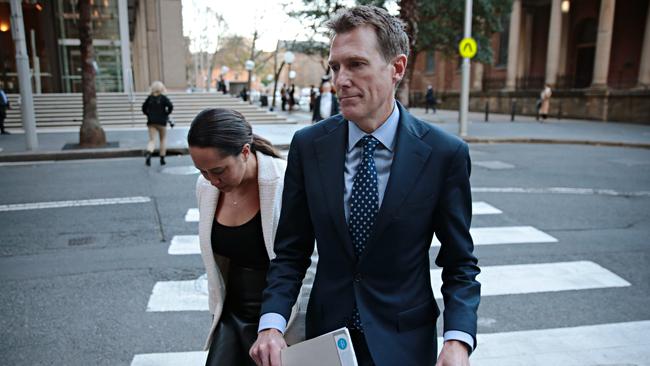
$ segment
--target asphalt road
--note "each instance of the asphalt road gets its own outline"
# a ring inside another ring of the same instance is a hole
[[[156,161],[147,169],[142,159],[117,159],[0,165],[0,342],[0,363],[6,365],[130,365],[137,354],[200,351],[211,319],[207,311],[146,312],[153,287],[161,281],[191,281],[205,273],[199,255],[168,255],[168,248],[175,235],[197,235],[197,223],[184,221],[188,209],[197,207],[194,194],[195,174],[170,174],[174,169],[162,170]],[[484,283],[484,290],[497,292],[483,297],[479,311],[479,333],[486,335],[512,332],[650,320],[650,151],[639,149],[559,145],[471,145],[473,198],[503,211],[499,214],[474,215],[473,228],[530,226],[554,238],[557,242],[476,245],[480,265],[489,271],[504,266],[591,262],[628,285],[602,285],[587,289],[512,292],[506,285]],[[17,204],[141,197],[144,202],[52,208],[11,206]],[[191,173],[189,156],[169,157],[167,167]],[[437,249],[431,250],[432,270]]]

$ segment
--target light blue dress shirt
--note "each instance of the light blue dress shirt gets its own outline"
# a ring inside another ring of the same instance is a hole
[[[395,103],[392,112],[384,123],[370,134],[380,142],[375,151],[374,158],[377,171],[379,203],[379,207],[381,207],[389,178],[394,155],[394,151],[400,115],[399,109]],[[346,222],[349,218],[349,203],[352,193],[353,181],[358,167],[362,160],[363,147],[357,143],[368,134],[362,130],[353,121],[348,121],[348,142],[345,160],[344,181],[344,207]],[[276,313],[266,313],[261,316],[258,332],[272,327],[283,333],[286,329],[287,320],[281,315]],[[444,333],[444,340],[458,340],[464,342],[473,350],[474,346],[473,338],[467,333],[461,331],[451,330]]]

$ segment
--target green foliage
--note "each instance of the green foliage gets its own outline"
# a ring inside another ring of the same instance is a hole
[[[458,43],[463,38],[465,1],[456,0],[418,0],[419,19],[419,30],[417,40],[418,50],[437,50],[448,56],[458,55]],[[493,57],[493,52],[490,42],[490,37],[496,32],[502,31],[500,19],[502,14],[510,12],[512,0],[474,0],[472,15],[472,36],[478,43],[479,50],[475,59],[484,63],[492,63]]]
[[[418,27],[415,45],[416,51],[438,51],[450,57],[457,55],[458,44],[463,37],[465,0],[415,0],[417,7],[417,21]],[[476,40],[479,46],[479,50],[475,59],[484,63],[492,63],[493,57],[493,51],[490,42],[490,38],[493,33],[502,31],[500,19],[502,15],[510,12],[512,0],[473,0],[472,35]],[[289,12],[290,15],[306,22],[315,34],[323,35],[325,31],[323,25],[335,11],[351,3],[350,1],[338,0],[303,0],[303,10]],[[356,4],[363,5],[373,5],[385,8],[388,0],[355,0]],[[327,55],[327,49],[315,44],[316,48],[310,52]],[[408,23],[409,19],[403,19]]]

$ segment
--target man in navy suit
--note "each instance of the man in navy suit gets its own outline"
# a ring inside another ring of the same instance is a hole
[[[282,201],[282,211],[275,241],[276,258],[271,261],[262,308],[258,338],[249,353],[258,365],[280,365],[280,350],[286,346],[282,333],[296,299],[316,241],[319,260],[307,311],[305,328],[308,339],[345,326],[349,328],[359,364],[384,366],[469,365],[469,354],[476,345],[476,314],[480,298],[480,285],[476,280],[479,271],[469,230],[471,218],[470,161],[467,145],[459,139],[413,117],[393,98],[397,85],[403,77],[407,66],[408,39],[399,20],[380,8],[362,6],[341,11],[328,24],[333,34],[329,60],[343,113],[296,132],[290,147]],[[442,270],[444,309],[444,344],[438,358],[436,324],[439,311],[431,288],[429,249],[434,233],[442,244],[435,262]]]

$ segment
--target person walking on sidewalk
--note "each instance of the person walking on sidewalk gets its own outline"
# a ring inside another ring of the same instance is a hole
[[[320,95],[316,98],[312,118],[312,124],[328,118],[339,113],[339,105],[337,97],[331,92],[332,88],[330,82],[324,82],[321,87],[322,91]]]
[[[545,84],[544,88],[540,94],[540,99],[541,103],[539,111],[539,113],[541,116],[543,121],[547,119],[549,113],[550,105],[550,100],[552,93],[552,92],[551,88],[549,84]]]
[[[273,243],[279,218],[284,175],[286,163],[270,142],[253,134],[251,126],[239,112],[227,109],[206,109],[198,114],[192,122],[188,134],[189,151],[195,166],[200,172],[196,186],[196,193],[200,215],[199,236],[201,255],[206,269],[208,285],[209,310],[213,317],[205,348],[209,350],[206,366],[238,366],[255,365],[247,352],[257,337],[258,322],[263,290],[266,284],[266,275],[270,260],[275,257]],[[300,323],[293,321],[298,312],[295,305],[289,323],[291,329],[296,329],[294,339],[289,332],[290,343],[303,340],[298,329],[302,329]]]
[[[437,113],[436,112],[436,106],[437,102],[434,93],[432,85],[428,85],[426,95],[425,97],[426,101],[425,110],[425,114],[429,113],[428,112],[428,109],[432,109],[433,114]]]
[[[4,121],[5,123],[6,115],[6,111],[10,108],[10,104],[8,98],[3,89],[0,88],[0,133],[4,135],[6,135],[10,134],[9,132],[5,130]]]
[[[142,106],[142,113],[147,116],[147,123],[149,138],[147,146],[147,150],[145,156],[145,162],[147,166],[151,166],[151,157],[155,148],[155,139],[157,133],[160,144],[159,152],[161,165],[165,165],[166,147],[166,126],[169,120],[169,116],[173,110],[173,105],[168,97],[164,95],[165,87],[161,81],[154,81],[150,87],[151,92],[145,101]]]
[[[460,139],[411,115],[394,97],[397,86],[405,75],[409,51],[409,41],[402,22],[380,7],[359,6],[337,12],[326,24],[332,34],[329,59],[342,113],[296,132],[289,149],[281,212],[274,249],[276,255],[269,267],[262,305],[258,338],[250,353],[258,365],[281,365],[280,352],[286,346],[283,333],[316,243],[319,261],[306,315],[306,338],[312,338],[343,327],[349,328],[359,366],[430,365],[469,365],[469,354],[476,346],[477,314],[480,298],[479,268],[470,231],[472,203],[470,181],[471,163],[467,144]],[[429,252],[434,232],[441,244],[435,263],[442,268],[442,294],[444,301],[444,343],[438,357],[436,323],[440,313],[432,289]]]

